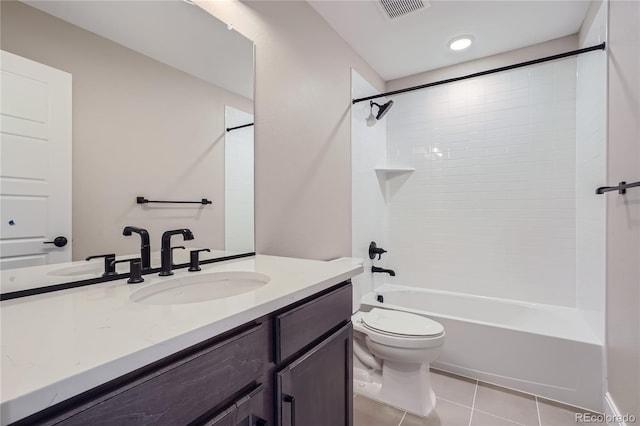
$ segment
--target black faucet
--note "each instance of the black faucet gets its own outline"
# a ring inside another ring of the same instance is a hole
[[[384,249],[379,247],[378,248],[376,242],[372,241],[370,244],[368,253],[371,260],[375,259],[375,256],[378,255],[378,260],[380,260],[382,255],[382,254],[388,252]]]
[[[371,271],[373,273],[387,273],[391,276],[395,276],[396,275],[395,271],[394,271],[390,269],[386,269],[374,266],[372,266]]]
[[[190,266],[188,270],[189,272],[193,272],[200,271],[201,269],[199,265],[199,253],[202,252],[210,252],[210,249],[206,248],[207,249],[192,250],[190,253]]]
[[[140,258],[132,258],[134,259],[112,260],[111,265],[115,268],[116,264],[125,262],[129,262],[130,266],[130,276],[127,283],[134,284],[144,282],[144,278],[142,278],[142,269],[141,262]]]
[[[185,240],[193,240],[194,238],[192,232],[188,229],[178,229],[164,232],[161,239],[161,272],[158,274],[161,276],[168,276],[173,274],[172,269],[172,259],[171,240],[171,236],[176,235],[182,235]]]
[[[104,277],[108,277],[117,275],[115,270],[115,266],[113,263],[116,257],[115,253],[109,253],[111,254],[95,255],[86,257],[85,261],[88,261],[97,258],[104,258],[104,273],[101,275]]]
[[[131,236],[133,232],[139,234],[141,238],[141,265],[143,270],[150,269],[151,267],[151,262],[150,243],[149,234],[147,230],[142,228],[131,226],[126,226],[123,231],[123,236]]]

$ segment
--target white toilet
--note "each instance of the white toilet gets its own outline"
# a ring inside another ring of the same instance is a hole
[[[368,312],[358,312],[360,305],[360,294],[354,283],[353,314],[352,319],[354,331],[354,392],[421,416],[428,416],[435,407],[436,399],[430,383],[429,364],[437,359],[440,355],[445,335],[443,326],[437,322],[418,315],[389,309],[375,308]]]

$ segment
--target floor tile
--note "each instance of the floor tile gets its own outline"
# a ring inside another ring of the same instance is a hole
[[[476,387],[477,381],[437,370],[431,370],[431,376],[432,386],[437,397],[443,399],[461,404],[472,408]]]
[[[393,408],[369,399],[359,395],[354,401],[354,419],[353,426],[398,426],[404,415],[403,411]]]
[[[539,426],[536,402],[534,396],[513,391],[483,383],[479,383],[477,390],[474,408],[480,411],[518,423],[529,426]]]
[[[435,410],[428,417],[420,417],[407,413],[400,426],[468,426],[472,409],[444,400],[438,399]]]
[[[474,410],[471,421],[470,426],[515,426],[520,424],[504,419],[485,413]]]
[[[576,413],[586,413],[595,414],[590,411],[544,399],[538,397],[538,402],[540,417],[540,424],[543,426],[561,426],[576,424]]]

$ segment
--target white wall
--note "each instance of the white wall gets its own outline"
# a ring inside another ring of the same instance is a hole
[[[395,96],[395,106],[388,115],[387,132],[389,161],[418,169],[398,190],[389,208],[389,237],[391,250],[388,263],[398,271],[397,283],[489,296],[569,306],[575,306],[575,127],[576,59],[572,58]]]
[[[224,183],[225,193],[225,250],[237,252],[249,252],[254,251],[254,127],[249,126],[225,132],[225,179]],[[252,123],[254,119],[253,114],[245,112],[229,106],[225,106],[225,128],[240,126]]]
[[[352,279],[355,288],[359,288],[362,294],[370,293],[377,285],[382,283],[387,275],[375,274],[370,273],[372,264],[383,267],[388,256],[384,255],[381,261],[369,259],[368,250],[371,241],[375,241],[379,247],[388,248],[387,227],[387,205],[385,201],[385,184],[384,177],[377,174],[374,168],[386,165],[386,124],[388,118],[384,117],[373,126],[368,126],[366,120],[370,112],[369,102],[360,102],[352,106],[351,111],[352,206],[352,256],[364,260],[364,273]],[[358,98],[380,93],[356,71],[352,69],[352,98]],[[376,111],[374,106],[374,115]]]
[[[624,197],[614,192],[606,194],[607,204],[607,255],[606,332],[607,389],[621,414],[630,414],[640,418],[640,189],[630,189]],[[608,120],[607,183],[614,185],[621,181],[635,182],[640,179],[640,27],[640,1],[613,0],[608,2]]]
[[[381,92],[385,88],[382,80],[351,48],[305,1],[197,1],[200,6],[225,22],[232,23],[237,30],[255,42],[256,62],[255,106],[256,198],[256,251],[260,253],[318,259],[328,259],[351,255],[351,122],[351,68],[355,68]]]
[[[604,342],[605,270],[605,217],[606,197],[596,195],[594,189],[606,184],[606,55],[603,50],[581,55],[577,58],[576,141],[576,304],[586,315],[587,320],[600,339]],[[602,43],[606,36],[606,6],[601,2],[593,2],[589,12],[590,19],[586,21],[580,33],[581,47],[586,47]]]

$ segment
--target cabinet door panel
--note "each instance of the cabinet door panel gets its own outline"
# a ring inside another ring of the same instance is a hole
[[[351,426],[353,405],[352,386],[352,325],[350,322],[276,374],[277,396],[277,426]]]

